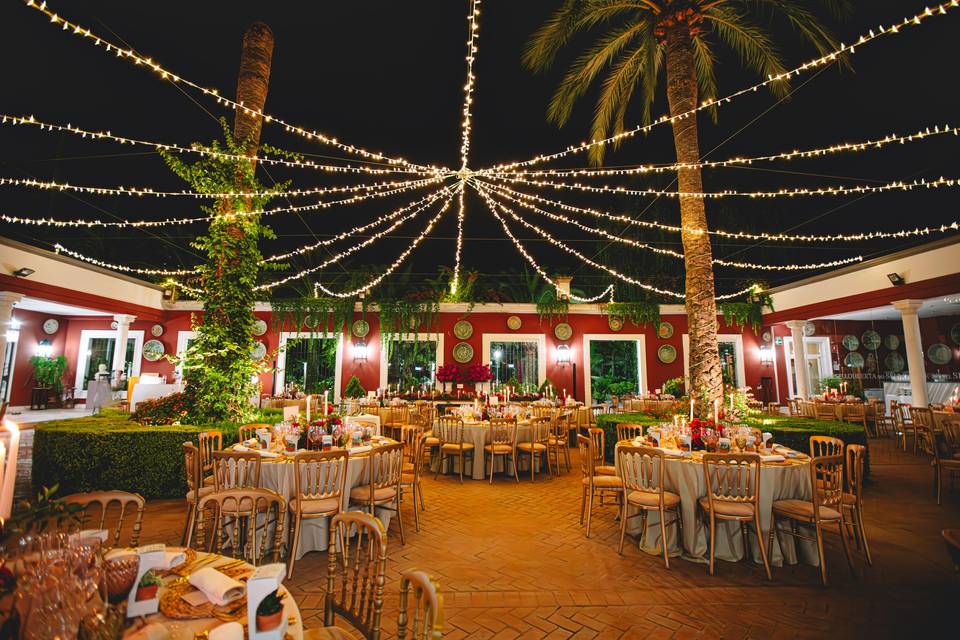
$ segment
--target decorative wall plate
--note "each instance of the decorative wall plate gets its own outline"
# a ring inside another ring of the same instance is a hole
[[[368,322],[364,319],[360,319],[355,321],[352,325],[352,332],[354,336],[362,338],[368,335],[370,330],[370,326]]]
[[[267,348],[266,344],[260,341],[257,341],[254,346],[251,350],[251,359],[257,361],[261,360],[265,357],[267,352]]]
[[[57,332],[59,328],[59,320],[52,318],[47,318],[42,324],[42,328],[45,333],[49,335]]]
[[[252,331],[254,336],[262,336],[267,332],[268,326],[266,321],[258,318],[254,322]]]
[[[674,329],[671,323],[665,321],[661,321],[659,325],[657,330],[657,334],[660,339],[668,339],[672,337],[674,333]]]
[[[950,330],[950,335],[951,339],[955,344],[960,345],[960,322],[952,326]]]
[[[903,371],[905,364],[904,358],[898,353],[892,352],[887,354],[884,360],[884,365],[888,371],[895,373],[899,373]]]
[[[506,322],[508,328],[515,331],[520,329],[522,325],[522,319],[518,316],[514,315],[508,317]]]
[[[164,333],[164,329],[163,325],[159,324],[155,324],[151,326],[150,332],[152,336],[156,337],[160,337]]]
[[[660,346],[657,351],[657,355],[659,360],[664,363],[667,364],[673,363],[677,357],[677,352],[675,347],[668,344]]]
[[[560,323],[555,326],[554,331],[555,336],[558,340],[565,341],[569,340],[572,337],[573,331],[572,327],[567,323]]]
[[[872,330],[866,330],[861,337],[861,342],[865,349],[872,351],[876,351],[882,342],[880,334]]]
[[[927,351],[927,356],[931,362],[937,365],[948,365],[952,359],[953,354],[951,349],[946,345],[942,343],[937,343],[929,347]]]
[[[864,359],[862,355],[856,352],[851,352],[846,355],[844,360],[844,364],[849,368],[856,369],[862,369],[865,363]]]
[[[613,331],[619,331],[623,329],[624,323],[623,319],[618,316],[608,316],[608,327]]]
[[[118,321],[115,320],[111,322],[110,326],[112,330],[116,330],[119,326],[119,325]]]
[[[473,358],[474,354],[474,349],[469,343],[461,342],[454,346],[453,353],[454,360],[462,364],[470,362]]]
[[[859,347],[859,340],[856,336],[851,334],[846,334],[842,339],[842,346],[849,351],[856,351]]]
[[[804,337],[810,337],[814,335],[816,331],[816,325],[812,322],[806,322],[802,329]]]
[[[453,328],[453,332],[456,338],[463,340],[469,339],[472,335],[474,330],[472,324],[466,320],[461,320],[456,322]]]
[[[769,343],[772,341],[772,332],[769,330],[765,330],[761,335],[762,342]]]
[[[303,324],[307,327],[311,329],[315,329],[319,324],[319,319],[316,315],[312,314],[307,314],[303,320]]]
[[[896,351],[899,347],[901,343],[899,336],[891,334],[884,337],[883,342],[885,348],[891,351]]]
[[[155,362],[159,360],[164,356],[165,348],[161,341],[155,339],[151,339],[144,343],[142,349],[142,355],[143,359],[149,362]]]

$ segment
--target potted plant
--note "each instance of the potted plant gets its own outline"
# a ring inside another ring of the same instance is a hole
[[[49,403],[58,405],[63,389],[63,384],[62,380],[67,366],[67,360],[63,355],[55,357],[33,356],[29,361],[34,368],[34,379],[39,387],[49,389]]]
[[[257,631],[264,632],[278,628],[282,620],[283,612],[283,601],[284,595],[279,594],[278,590],[266,596],[260,603],[257,608],[256,615],[256,623]]]
[[[152,570],[148,570],[142,577],[137,586],[135,601],[141,601],[150,600],[156,598],[158,589],[161,584],[161,578]]]

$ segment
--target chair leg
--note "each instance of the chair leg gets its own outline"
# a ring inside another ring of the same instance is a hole
[[[439,461],[437,465],[437,469],[435,475],[435,480],[438,479],[439,474],[443,467],[444,462],[445,458],[445,453],[441,448],[439,455]]]
[[[494,472],[494,468],[496,456],[491,452],[490,456],[489,473],[489,484],[492,485]],[[485,453],[484,456],[484,466],[486,470],[486,462],[487,458]]]
[[[581,501],[580,522],[581,527],[584,523],[584,518],[586,503],[586,497],[587,487],[582,485]],[[514,461],[514,465],[515,477],[517,473],[516,465]]]
[[[530,455],[530,474],[531,482],[535,482],[534,469],[535,453],[533,448],[531,448]],[[588,528],[589,530],[589,525]]]
[[[940,505],[942,504],[942,480],[941,473],[939,465],[933,466],[934,472],[934,478],[937,504]]]
[[[396,505],[396,513],[398,524],[401,541],[401,545],[405,545],[405,541],[403,523],[402,517],[401,506],[398,498]],[[371,504],[371,510],[375,512],[375,506]]]
[[[294,516],[293,526],[291,530],[291,542],[288,550],[287,573],[287,578],[289,581],[292,577],[300,538],[302,520],[299,513]]]
[[[746,523],[741,521],[740,524],[742,542],[744,558],[751,562],[752,562],[752,555],[750,551],[748,535]]]
[[[856,574],[849,547],[849,542],[844,534],[844,523],[841,517],[841,522],[838,523],[838,531],[841,541],[851,576],[856,577]]]
[[[638,540],[638,551],[642,551],[646,535],[647,529],[648,510],[642,508],[641,515],[641,534]]]
[[[412,496],[413,508],[415,520],[415,529],[418,534],[420,531],[419,518],[419,514],[417,502],[417,488],[416,484],[411,486],[412,492]]]
[[[855,511],[856,519],[860,537],[862,539],[863,547],[868,565],[872,567],[872,559],[865,531],[861,510],[858,506]]]
[[[463,474],[465,463],[465,454],[461,449],[461,453],[457,457],[459,465],[459,480],[462,485],[463,481]]]
[[[814,524],[816,534],[816,538],[821,576],[822,585],[827,586],[827,576],[825,554],[824,549],[823,532],[818,522]]]
[[[709,514],[709,534],[710,538],[709,545],[709,573],[711,576],[715,575],[715,558],[716,536],[716,523],[714,514],[711,510]]]
[[[756,529],[756,535],[758,539],[758,545],[764,567],[769,581],[772,581],[772,575],[767,550],[764,543],[764,537],[760,521],[759,514],[755,513],[754,521],[754,525]]]
[[[589,540],[591,533],[591,527],[593,504],[594,492],[593,487],[590,487],[588,499],[587,526],[586,536]]]
[[[622,504],[621,515],[620,540],[619,538],[618,554],[622,555],[624,543],[626,527],[627,517],[627,512],[628,504],[625,499]]]
[[[416,488],[419,495],[419,501],[420,509],[424,511],[428,510],[426,508],[422,490],[422,484],[418,481]]]
[[[189,548],[195,523],[196,511],[196,504],[188,502],[188,510],[186,518],[185,525],[181,540],[181,545]]]
[[[659,509],[660,520],[661,538],[661,543],[665,565],[668,570],[669,568],[669,558],[667,538],[667,533],[665,519],[665,513],[663,509]]]

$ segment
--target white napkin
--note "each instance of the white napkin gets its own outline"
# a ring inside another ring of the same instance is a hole
[[[233,446],[233,450],[237,452],[247,452],[251,450],[247,447],[243,445],[238,443]]]
[[[690,457],[692,452],[673,449],[669,449],[665,448],[661,450],[666,454],[664,455],[675,457]]]
[[[776,454],[770,455],[766,455],[761,453],[760,456],[762,462],[778,462],[785,461],[785,456]]]
[[[182,564],[186,559],[186,553],[182,550],[176,550],[172,551],[169,550],[165,551],[163,564],[159,568],[167,570]]]
[[[280,453],[264,450],[258,450],[258,452],[261,457],[272,458],[276,458],[280,456]]]
[[[782,446],[774,446],[774,451],[778,453],[787,457],[792,458],[796,457],[800,454],[786,447]]]
[[[210,630],[208,634],[208,640],[243,640],[244,636],[243,626],[238,622],[227,622],[216,627]]]
[[[124,634],[124,640],[167,640],[170,636],[170,632],[166,625],[159,623],[150,623],[130,633]]]
[[[191,585],[202,592],[212,602],[216,605],[221,606],[239,598],[243,595],[245,587],[242,583],[231,578],[211,567],[205,567],[194,572],[189,576],[188,581]]]
[[[362,446],[352,447],[349,450],[350,453],[353,454],[366,452],[372,450],[372,446],[368,445],[360,445]]]

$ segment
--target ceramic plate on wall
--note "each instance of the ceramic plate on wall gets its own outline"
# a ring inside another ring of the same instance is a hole
[[[865,361],[862,355],[856,352],[852,352],[848,353],[844,360],[844,364],[849,368],[856,369],[863,369]]]
[[[262,360],[266,356],[267,350],[265,343],[257,341],[251,351],[251,358],[256,361]]]
[[[162,342],[158,340],[152,339],[144,343],[142,349],[142,357],[149,362],[155,362],[159,360],[164,356],[165,348]]]
[[[898,353],[892,352],[894,353],[888,353],[884,360],[884,364],[886,369],[894,373],[898,373],[902,372],[905,366],[904,358]]]
[[[608,327],[613,331],[621,331],[624,325],[623,319],[617,316],[608,316]]]
[[[866,349],[872,351],[876,351],[882,342],[880,334],[872,330],[866,330],[861,337],[861,342]]]
[[[937,343],[929,347],[927,351],[927,356],[931,362],[937,365],[948,365],[952,359],[952,350],[946,345],[942,343]]]
[[[471,337],[474,330],[472,325],[469,321],[461,320],[456,322],[453,328],[453,332],[456,337],[461,340],[465,340]]]
[[[855,335],[849,334],[842,337],[842,346],[849,351],[856,351],[859,346],[859,339]]]
[[[164,329],[163,325],[159,324],[155,324],[151,326],[150,332],[152,336],[156,337],[160,337],[164,333]]]
[[[807,322],[803,327],[802,331],[804,336],[809,337],[813,336],[815,334],[816,330],[815,324],[812,322]]]
[[[267,332],[268,326],[266,321],[258,318],[255,321],[253,325],[253,336],[262,336]]]
[[[891,334],[884,337],[883,342],[885,348],[891,351],[896,351],[899,347],[901,343],[899,336]]]
[[[352,326],[352,332],[354,336],[363,338],[363,337],[367,336],[370,330],[370,326],[368,322],[363,319],[359,319],[354,322]]]
[[[668,339],[672,337],[674,333],[674,329],[671,323],[662,321],[659,325],[657,332],[658,337],[662,339]]]
[[[677,357],[677,352],[675,347],[668,344],[660,346],[657,351],[658,359],[665,364],[673,363]]]
[[[468,343],[464,342],[460,342],[453,348],[453,356],[456,361],[460,363],[468,363],[473,359],[474,351],[473,347]]]
[[[950,335],[951,339],[955,344],[960,345],[960,322],[952,326],[950,330]]]
[[[515,331],[520,329],[522,325],[522,319],[518,316],[514,315],[507,318],[507,327],[512,330]]]
[[[566,341],[570,339],[573,333],[572,327],[567,323],[558,323],[554,329],[554,333],[557,339],[562,341]]]

